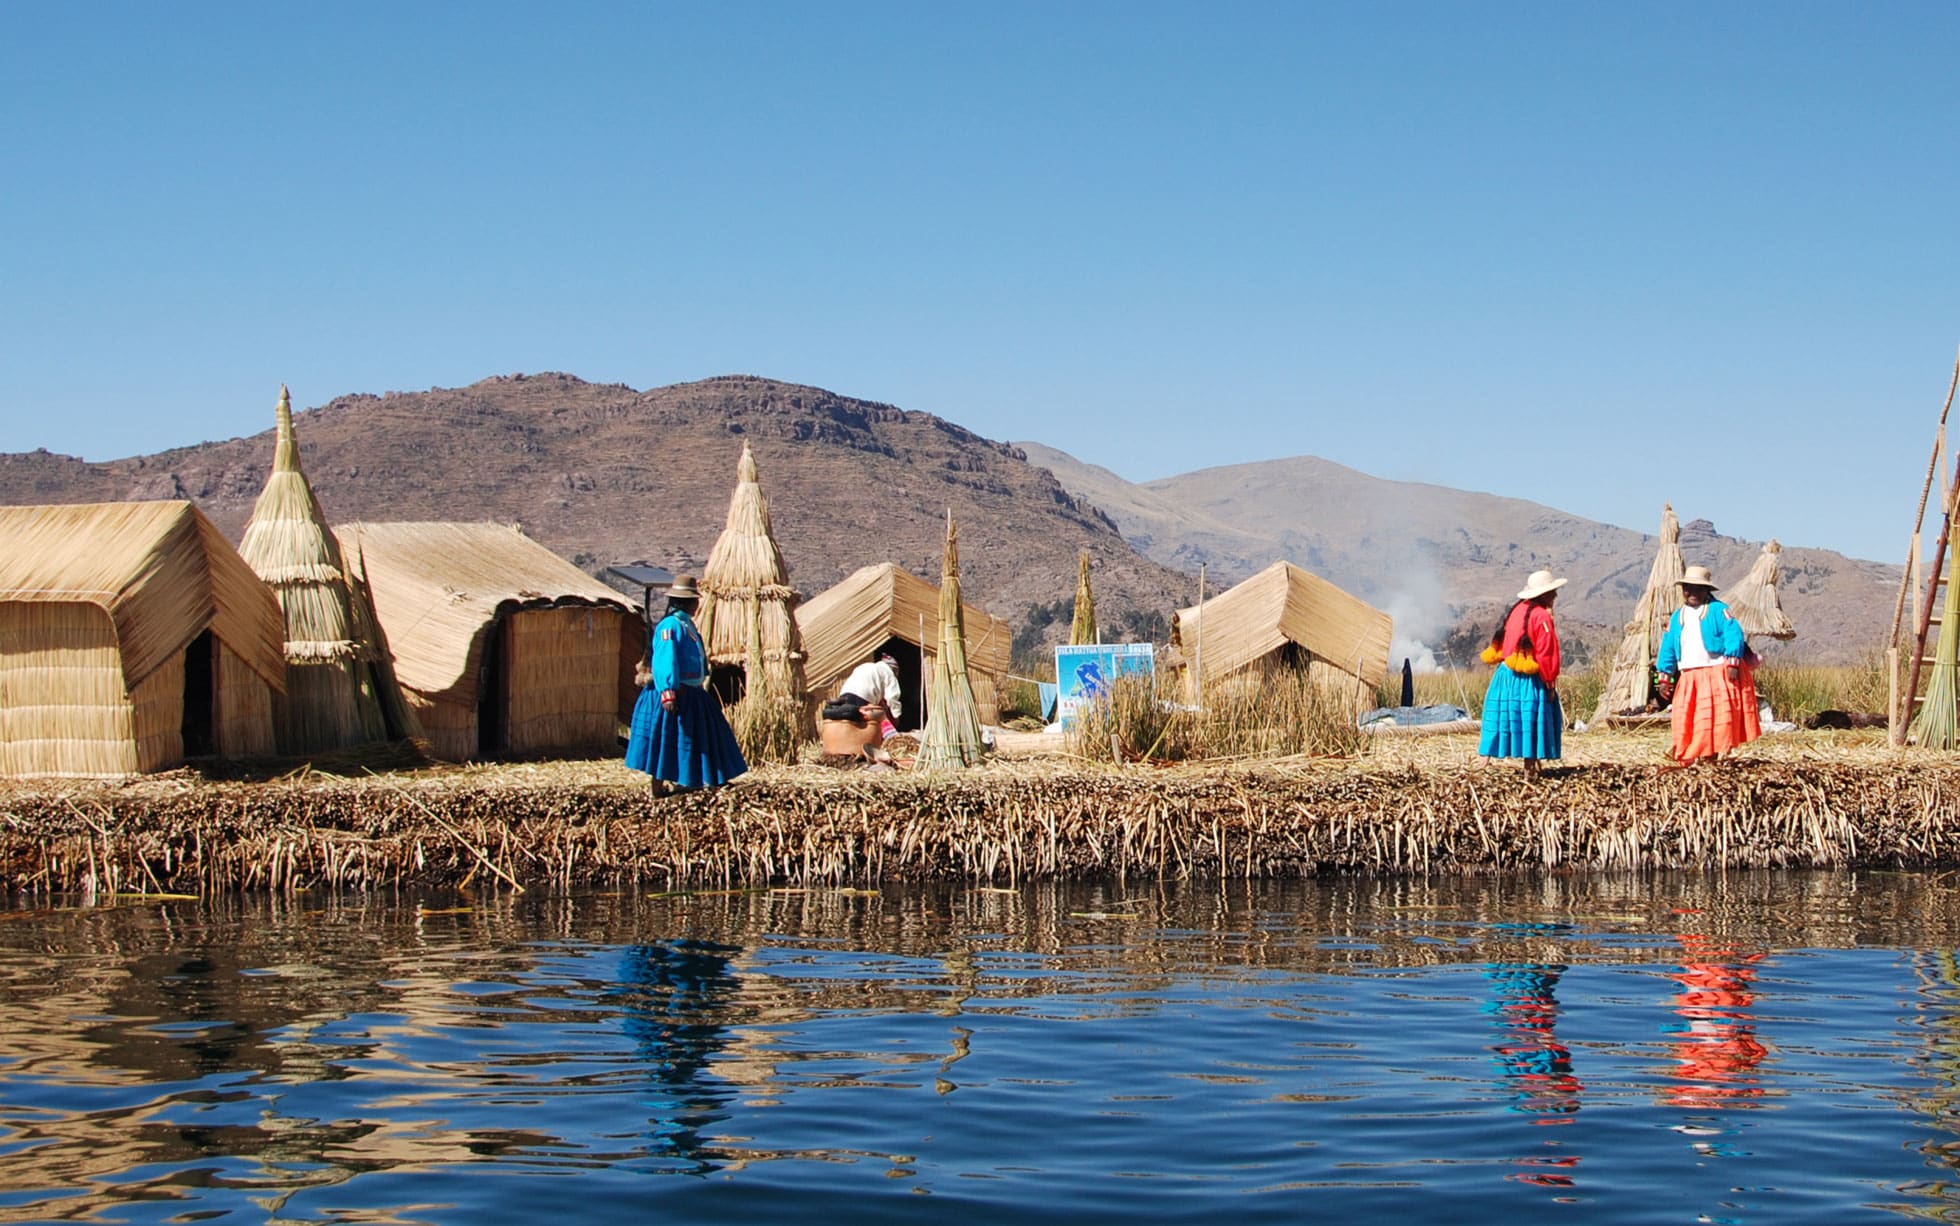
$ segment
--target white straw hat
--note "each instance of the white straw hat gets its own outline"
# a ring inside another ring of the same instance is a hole
[[[1530,575],[1524,588],[1517,595],[1518,599],[1527,600],[1558,589],[1569,581],[1565,578],[1554,578],[1550,570],[1537,570]]]
[[[1712,592],[1718,590],[1718,586],[1713,580],[1710,570],[1704,566],[1694,565],[1686,567],[1682,578],[1677,581],[1676,586],[1686,587],[1690,586],[1705,588]]]

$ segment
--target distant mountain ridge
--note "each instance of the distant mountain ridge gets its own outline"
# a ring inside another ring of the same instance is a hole
[[[743,441],[753,446],[793,584],[809,597],[861,566],[890,560],[936,582],[947,508],[959,520],[964,592],[973,602],[1010,620],[1024,648],[1066,633],[1079,549],[1091,551],[1097,607],[1107,638],[1164,640],[1171,611],[1194,602],[1200,566],[1213,593],[1283,557],[1327,578],[1396,616],[1400,651],[1465,645],[1540,565],[1572,577],[1559,611],[1573,641],[1593,647],[1616,638],[1653,561],[1654,538],[1517,499],[1374,478],[1322,459],[1299,457],[1216,468],[1137,485],[1040,443],[997,443],[933,415],[756,376],[725,376],[643,391],[548,373],[492,377],[463,388],[341,397],[295,416],[304,466],[331,520],[489,519],[512,523],[587,570],[641,560],[696,573],[722,526]],[[271,468],[273,395],[268,391],[261,434],[96,463],[42,451],[0,455],[0,504],[191,498],[236,541]],[[1805,657],[1834,662],[1862,659],[1884,633],[1900,569],[1789,545],[1782,591]],[[1743,576],[1759,549],[1690,518],[1684,527],[1683,552],[1729,584]]]
[[[1233,583],[1284,557],[1396,615],[1400,644],[1455,645],[1487,624],[1541,566],[1571,578],[1558,606],[1562,622],[1592,647],[1615,640],[1643,588],[1659,543],[1654,535],[1605,525],[1520,499],[1377,478],[1316,457],[1297,457],[1208,469],[1138,484],[1039,443],[1020,443],[1032,462],[1046,466],[1076,497],[1103,510],[1144,555],[1186,572],[1203,565],[1217,587]],[[1856,662],[1869,657],[1888,631],[1902,568],[1783,543],[1780,596],[1800,635],[1787,649],[1819,662]],[[1686,562],[1707,565],[1724,586],[1744,577],[1763,545],[1722,535],[1706,520],[1693,519],[1692,491],[1684,491],[1682,549]]]
[[[341,397],[295,416],[303,465],[330,520],[493,520],[512,523],[587,570],[641,560],[696,574],[723,526],[742,444],[752,444],[793,585],[810,597],[863,565],[892,561],[937,582],[948,508],[959,524],[963,585],[967,599],[1027,627],[1031,641],[1065,632],[1068,618],[1051,607],[1073,599],[1078,550],[1090,550],[1102,622],[1113,634],[1161,627],[1170,610],[1192,598],[1191,581],[1131,550],[1105,515],[1082,504],[1011,445],[991,441],[933,415],[753,376],[726,376],[642,391],[551,373],[492,377],[463,388]],[[271,388],[261,434],[95,463],[41,451],[0,455],[0,503],[14,504],[191,498],[237,541],[273,462]]]

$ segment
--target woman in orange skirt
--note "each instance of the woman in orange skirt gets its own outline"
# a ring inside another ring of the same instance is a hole
[[[1762,734],[1753,676],[1754,657],[1747,646],[1745,634],[1722,601],[1715,599],[1716,586],[1707,567],[1689,566],[1680,582],[1683,604],[1672,616],[1658,652],[1656,670],[1677,677],[1672,702],[1672,755],[1684,765],[1724,754]]]

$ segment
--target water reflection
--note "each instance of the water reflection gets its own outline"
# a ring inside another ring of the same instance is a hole
[[[1493,1050],[1501,1076],[1500,1087],[1510,1095],[1509,1110],[1530,1116],[1532,1125],[1565,1125],[1579,1111],[1582,1086],[1574,1070],[1571,1050],[1557,1037],[1558,1007],[1556,988],[1567,967],[1561,963],[1491,963],[1484,972],[1491,994],[1484,1007],[1502,1034]],[[1517,1181],[1548,1187],[1570,1188],[1580,1158],[1561,1151],[1558,1139],[1546,1138],[1541,1143],[1550,1153],[1527,1155],[1516,1160],[1521,1169],[1510,1176]]]
[[[1765,1091],[1755,1071],[1769,1053],[1757,1038],[1752,1009],[1756,999],[1751,986],[1765,951],[1747,950],[1700,934],[1686,933],[1677,936],[1683,961],[1672,977],[1683,989],[1672,1002],[1679,1021],[1663,1028],[1673,1038],[1670,1047],[1674,1062],[1664,1100],[1671,1105],[1709,1110],[1757,1106]]]
[[[733,1088],[709,1073],[715,1056],[728,1044],[722,1018],[737,994],[736,978],[730,969],[730,956],[741,952],[739,947],[687,939],[666,943],[628,946],[621,961],[619,989],[612,996],[624,1009],[623,1026],[651,1074],[651,1124],[656,1153],[669,1154],[689,1173],[706,1173],[717,1165],[702,1147],[702,1129],[726,1118],[725,1106],[733,1096]]]
[[[478,1221],[518,1212],[497,1197],[531,1197],[530,1216],[643,1212],[649,1194],[671,1220],[752,1220],[791,1204],[894,1221],[1017,1216],[1034,1222],[1213,1216],[1220,1202],[1248,1221],[1303,1217],[1281,1189],[1315,1188],[1315,1214],[1441,1220],[1516,1217],[1544,1195],[1587,1197],[1602,1221],[1642,1222],[1651,1190],[1689,1186],[1707,1153],[1743,1158],[1693,1198],[1716,1214],[1745,1181],[1764,1206],[1869,1206],[1875,1185],[1942,1208],[1954,1120],[1956,990],[1893,982],[1924,964],[1868,952],[1960,945],[1960,887],[1932,876],[1782,873],[1732,876],[1051,884],[1006,891],[947,884],[880,891],[767,890],[562,898],[244,899],[0,917],[0,1219],[194,1217],[272,1208],[282,1220]],[[1714,1147],[1739,1124],[1722,1110],[1773,1101],[1781,1110],[1746,1118],[1783,1139],[1781,1159]],[[1919,992],[1936,1026],[1848,1010]],[[1774,958],[1779,1014],[1762,1021],[1757,977]],[[1834,1161],[1856,1169],[1856,1191],[1830,1183]],[[1847,1103],[1862,1111],[1854,1137],[1842,1137]],[[715,1176],[648,1181],[646,1172]]]

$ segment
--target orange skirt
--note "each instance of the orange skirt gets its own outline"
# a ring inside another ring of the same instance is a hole
[[[1727,681],[1725,667],[1719,665],[1682,670],[1673,699],[1671,724],[1674,756],[1683,763],[1722,754],[1761,735],[1760,718],[1752,668],[1741,666],[1739,682]]]

